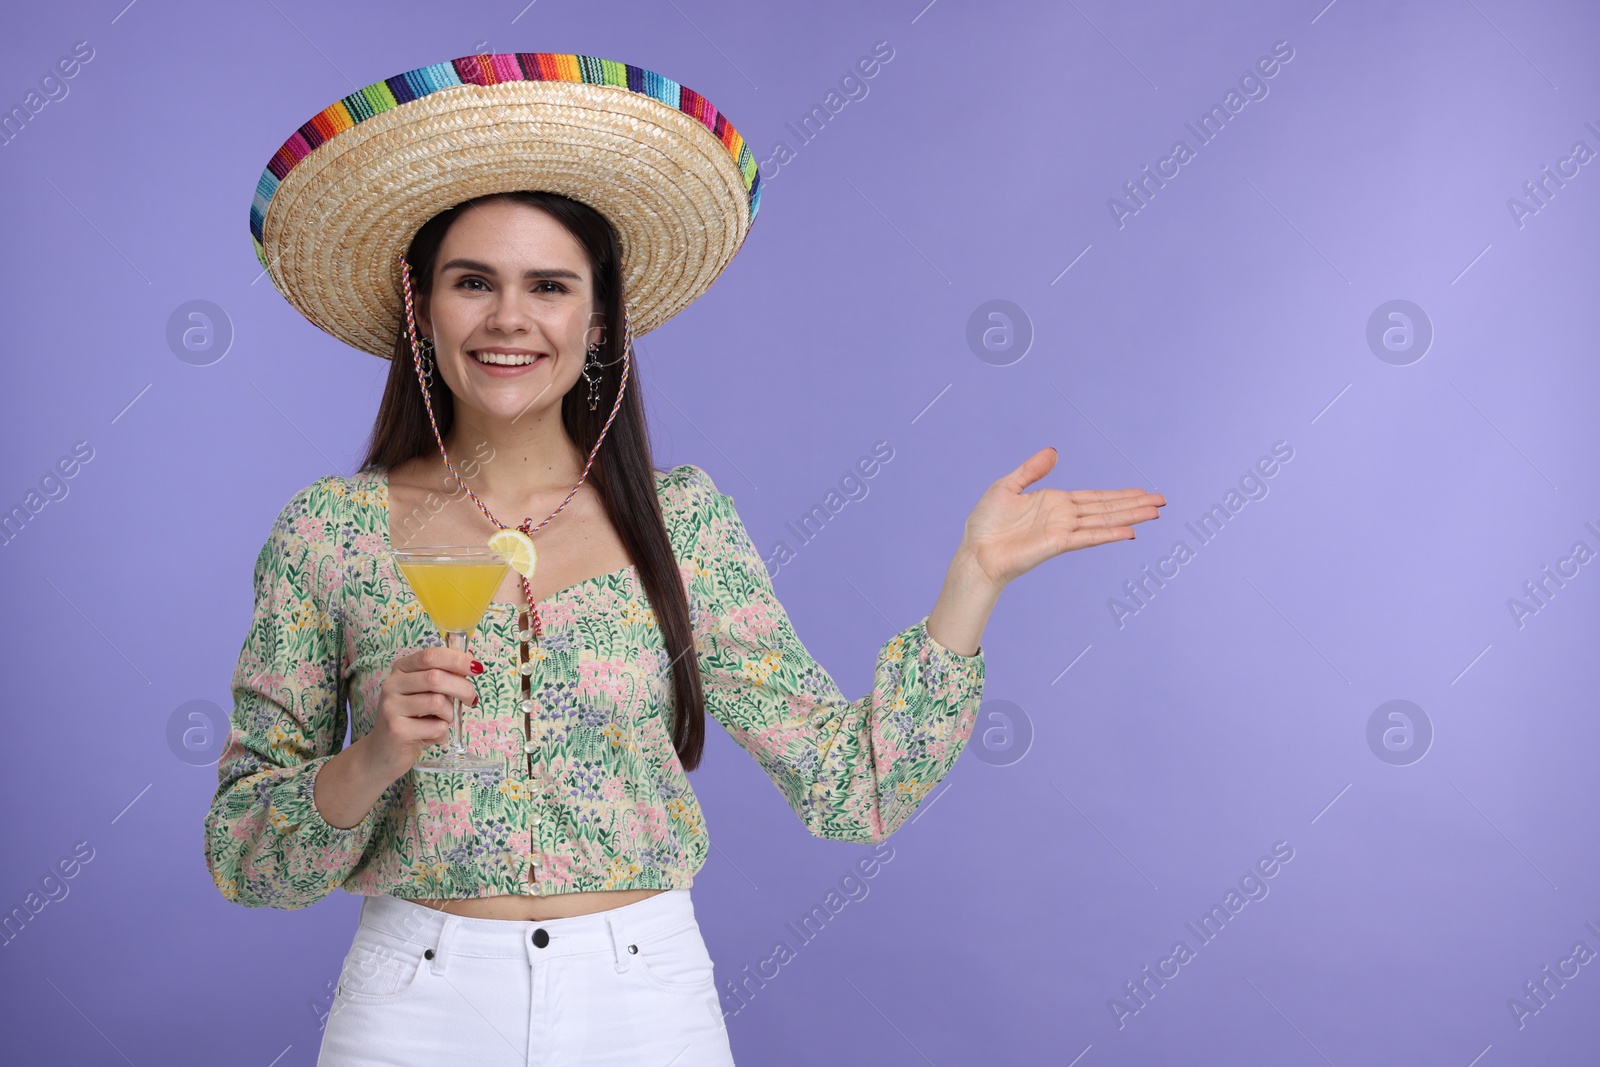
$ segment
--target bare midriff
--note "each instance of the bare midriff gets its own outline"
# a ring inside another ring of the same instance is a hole
[[[661,889],[637,889],[631,890],[593,891],[559,894],[546,897],[506,894],[477,898],[449,899],[412,899],[415,903],[464,917],[524,921],[541,921],[594,913],[634,903],[665,891]]]

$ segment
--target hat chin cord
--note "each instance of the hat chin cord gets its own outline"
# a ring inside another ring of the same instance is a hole
[[[496,517],[464,481],[448,457],[431,402],[430,387],[433,359],[424,360],[423,345],[416,328],[410,264],[402,253],[398,257],[401,270],[408,337],[428,419],[445,464],[455,481],[497,529],[512,528]],[[624,336],[621,376],[617,395],[599,436],[591,450],[578,480],[558,507],[536,526],[529,516],[515,527],[530,538],[564,509],[585,481],[608,431],[620,410],[629,376],[632,335],[625,301],[622,301]],[[542,634],[542,623],[532,593],[529,578],[519,574],[520,585],[528,605],[533,640],[538,641]],[[594,379],[590,379],[591,396],[595,387]],[[585,377],[589,368],[586,360]]]

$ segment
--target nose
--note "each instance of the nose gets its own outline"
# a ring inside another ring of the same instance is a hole
[[[504,291],[497,295],[490,308],[484,324],[492,332],[511,333],[526,330],[531,317],[522,302],[520,294],[512,291]]]

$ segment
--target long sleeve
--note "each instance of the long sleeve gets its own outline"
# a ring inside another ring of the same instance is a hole
[[[890,638],[877,653],[871,692],[856,701],[846,699],[827,672],[807,652],[777,598],[764,563],[729,498],[699,468],[690,468],[689,481],[693,512],[691,599],[707,710],[756,759],[812,834],[830,840],[877,843],[902,826],[955,762],[972,731],[982,696],[984,665],[982,649],[969,656],[957,654],[930,638],[924,618]]]
[[[303,908],[331,894],[354,870],[372,834],[379,803],[355,828],[337,828],[323,820],[314,803],[315,775],[342,746],[347,721],[341,691],[343,636],[336,606],[341,580],[334,547],[339,539],[338,496],[325,478],[296,494],[278,516],[255,564],[253,617],[232,677],[233,706],[229,738],[218,764],[219,785],[205,820],[205,857],[215,884],[226,899],[249,907]]]

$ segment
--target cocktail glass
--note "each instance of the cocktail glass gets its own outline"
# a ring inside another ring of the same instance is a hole
[[[429,546],[393,551],[394,559],[418,599],[449,647],[466,652],[469,637],[482,619],[508,571],[508,561],[483,546]],[[462,738],[460,700],[455,698],[449,738],[450,751],[443,756],[417,761],[414,770],[431,772],[503,770],[503,759],[472,755],[466,751]]]

